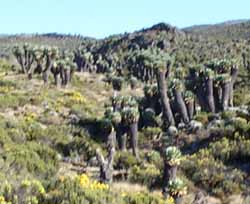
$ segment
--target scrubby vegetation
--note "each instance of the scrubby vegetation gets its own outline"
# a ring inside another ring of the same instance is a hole
[[[16,37],[14,41],[7,38],[0,39],[7,48],[1,56],[0,65],[0,203],[37,204],[73,203],[160,204],[187,203],[192,204],[229,202],[233,194],[246,203],[249,203],[250,167],[250,122],[249,61],[248,56],[250,51],[249,42],[242,38],[236,39],[216,37],[198,36],[190,31],[186,32],[165,24],[159,24],[150,28],[128,34],[112,36],[101,40],[97,40],[73,36],[33,36],[29,38]]]

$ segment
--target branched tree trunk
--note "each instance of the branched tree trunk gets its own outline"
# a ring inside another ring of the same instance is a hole
[[[177,109],[180,114],[182,118],[183,122],[187,124],[189,121],[188,113],[186,107],[185,103],[182,96],[181,91],[177,89],[174,89],[174,94],[177,107]]]
[[[165,75],[166,75],[166,71],[158,71],[157,74],[157,78],[158,90],[160,95],[162,107],[163,115],[163,119],[165,123],[166,127],[166,128],[172,125],[173,125],[174,127],[175,123],[173,115],[169,101],[169,99],[167,95]]]
[[[208,111],[214,113],[215,111],[214,95],[213,92],[213,79],[209,78],[205,81],[206,92],[205,94],[206,102],[208,107]]]
[[[113,131],[112,131],[109,138],[108,145],[108,157],[105,159],[100,150],[101,149],[97,149],[96,153],[97,155],[97,159],[99,163],[100,167],[100,181],[104,183],[108,183],[108,184],[112,183],[113,179],[113,163],[115,154],[114,139],[114,135]]]

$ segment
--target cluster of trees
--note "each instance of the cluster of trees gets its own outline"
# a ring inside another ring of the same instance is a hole
[[[142,50],[139,54],[135,55],[135,69],[132,70],[135,76],[139,76],[146,81],[151,81],[153,85],[148,85],[145,90],[146,104],[144,109],[151,108],[155,113],[162,114],[166,127],[179,124],[181,122],[187,124],[192,120],[194,115],[200,108],[203,111],[214,113],[226,110],[229,106],[233,106],[233,94],[234,86],[239,70],[239,61],[236,59],[221,58],[223,59],[214,59],[205,64],[201,64],[188,67],[176,66],[175,58],[166,52],[159,49],[148,49],[146,50]],[[159,102],[160,101],[161,110],[159,113]],[[154,83],[156,80],[156,86]]]
[[[61,85],[66,86],[70,83],[71,79],[76,67],[75,63],[73,61],[74,55],[70,52],[64,49],[61,53],[57,47],[41,46],[42,47],[33,46],[26,43],[22,46],[17,46],[13,47],[13,53],[15,57],[21,68],[21,73],[26,74],[30,80],[34,74],[42,74],[42,77],[45,84],[47,85],[50,73],[54,74],[53,75],[56,86],[58,86],[61,79]]]

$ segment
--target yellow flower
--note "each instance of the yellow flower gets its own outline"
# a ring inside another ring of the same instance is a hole
[[[175,202],[173,197],[172,196],[168,196],[166,200],[166,204],[174,204]]]
[[[69,96],[70,101],[73,103],[79,103],[79,104],[87,102],[86,101],[85,99],[80,92],[76,91],[68,91],[64,94],[67,96]]]
[[[127,193],[126,192],[122,192],[121,196],[124,197],[128,196],[127,195]]]
[[[0,196],[0,203],[5,202],[5,198],[2,196]]]
[[[105,190],[109,189],[109,186],[107,184],[101,183],[95,180],[93,181],[89,180],[91,179],[85,174],[83,174],[79,176],[78,175],[77,179],[79,182],[79,183],[82,188],[87,188],[93,190]]]
[[[3,196],[0,196],[0,204],[11,204],[11,202],[7,202]]]
[[[65,177],[64,176],[60,176],[59,179],[62,183],[65,179]]]

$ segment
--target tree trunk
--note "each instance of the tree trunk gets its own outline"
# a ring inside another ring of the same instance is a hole
[[[131,138],[131,145],[133,154],[137,159],[139,158],[138,149],[138,122],[135,122],[129,125],[129,130]]]
[[[194,115],[194,100],[189,100],[191,101],[187,101],[186,103],[187,113],[188,111],[189,120],[192,120]]]
[[[168,95],[167,97],[166,82],[165,77],[166,71],[158,71],[157,74],[157,80],[158,90],[160,95],[162,107],[163,115],[163,119],[166,127],[164,128],[168,128],[170,126],[174,126],[175,124],[175,123],[172,111],[170,105]]]
[[[177,109],[181,116],[184,123],[187,124],[189,121],[188,113],[186,107],[185,103],[182,96],[181,91],[177,89],[174,89],[174,93],[176,105],[177,105]]]
[[[214,88],[214,96],[215,106],[216,112],[219,112],[221,109],[222,93],[222,88],[219,86],[218,86]]]
[[[107,157],[106,161],[103,156],[100,151],[101,150],[97,150],[97,159],[99,163],[100,167],[100,181],[103,183],[108,183],[108,184],[112,183],[113,179],[113,163],[115,152],[115,148],[113,147],[109,147],[108,159]]]
[[[47,70],[43,72],[43,76],[44,84],[47,84],[48,82],[49,75],[49,71]]]
[[[64,68],[62,67],[61,66],[60,71],[61,85],[65,85],[65,79]]]
[[[125,128],[122,124],[122,121],[121,123],[117,125],[116,130],[116,139],[117,137],[119,147],[121,151],[126,151],[127,147],[126,149],[127,143],[127,137],[126,133]]]
[[[42,72],[42,66],[39,62],[39,64],[37,64],[36,69],[35,67],[34,73],[41,74]]]
[[[115,140],[114,136],[114,132],[115,131],[111,130],[110,136],[109,136],[107,144],[108,152],[108,156],[105,160],[100,150],[98,149],[96,150],[97,158],[98,161],[100,166],[100,181],[104,183],[108,183],[108,184],[112,183],[113,179],[113,164],[115,153],[115,145],[114,140]]]
[[[205,96],[208,109],[208,111],[214,113],[215,111],[214,95],[213,94],[213,79],[209,78],[205,81],[206,92],[205,90]]]
[[[64,69],[65,78],[64,76],[65,80],[65,84],[66,88],[67,86],[70,82],[70,69],[66,69],[65,71]]]
[[[162,188],[163,193],[165,196],[168,195],[168,184],[170,180],[174,180],[176,179],[177,171],[177,166],[173,166],[169,165],[170,164],[166,161],[164,161],[164,165],[163,180],[163,190]]]
[[[207,110],[206,105],[205,97],[204,93],[204,89],[202,84],[200,84],[197,91],[197,95],[199,104],[201,107],[201,109],[206,111]]]
[[[222,110],[225,111],[228,107],[230,95],[230,92],[231,82],[224,82],[222,86]]]
[[[53,74],[54,78],[55,86],[58,87],[59,87],[59,73],[55,73]]]
[[[233,107],[234,89],[234,84],[238,75],[238,69],[237,67],[233,67],[231,71],[231,80],[230,89],[229,104],[230,107]]]

